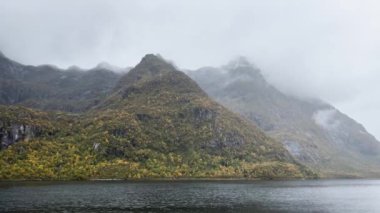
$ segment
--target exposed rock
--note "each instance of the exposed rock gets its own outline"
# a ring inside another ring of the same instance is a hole
[[[0,125],[0,138],[1,142],[0,149],[4,149],[13,144],[20,141],[27,141],[34,137],[36,133],[36,131],[32,126],[28,125],[13,124],[7,127],[3,125]]]
[[[216,113],[216,112],[210,109],[198,107],[194,108],[193,109],[193,115],[195,120],[198,121],[204,121],[211,120],[215,119]]]

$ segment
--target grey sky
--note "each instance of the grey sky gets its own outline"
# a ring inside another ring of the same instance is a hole
[[[228,1],[216,0],[150,0],[121,1],[73,0],[23,0],[2,0],[0,7],[0,50],[13,59],[26,64],[54,64],[64,68],[74,64],[87,68],[92,67],[102,61],[124,67],[136,64],[145,53],[159,53],[165,57],[174,61],[179,67],[193,69],[208,65],[216,66],[227,63],[231,58],[240,55],[246,56],[262,69],[265,76],[280,89],[297,95],[318,97],[332,103],[342,111],[364,124],[369,131],[380,138],[380,126],[378,122],[380,115],[380,12],[380,2],[375,0],[297,0]]]

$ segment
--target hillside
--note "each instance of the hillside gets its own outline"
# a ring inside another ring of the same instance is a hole
[[[260,70],[255,67],[244,58],[240,58],[220,68],[205,67],[188,73],[209,95],[231,110],[239,113],[256,124],[270,136],[282,143],[297,161],[318,171],[324,176],[329,177],[380,177],[380,143],[359,124],[330,105],[319,100],[304,100],[284,94],[269,84],[261,74]]]
[[[2,149],[0,153],[0,179],[77,179],[100,178],[205,177],[238,177],[267,179],[272,178],[294,178],[315,177],[314,173],[297,163],[280,143],[268,137],[254,125],[211,100],[194,81],[161,58],[154,55],[146,55],[138,65],[122,77],[108,95],[84,112],[76,114],[61,112],[48,112],[13,106],[1,106],[0,111],[0,132],[2,140]]]
[[[7,105],[18,105],[45,110],[56,110],[72,112],[79,112],[87,110],[97,103],[111,92],[115,84],[122,75],[112,71],[102,64],[90,70],[83,70],[73,67],[67,70],[63,70],[51,65],[31,66],[23,65],[9,59],[0,53],[0,104]]]

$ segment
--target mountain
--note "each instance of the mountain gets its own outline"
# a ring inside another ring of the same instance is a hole
[[[282,144],[268,137],[253,124],[212,100],[193,80],[160,57],[151,54],[145,56],[138,65],[120,78],[109,94],[83,112],[75,113],[45,111],[16,106],[0,106],[0,134],[3,148],[0,152],[0,179],[68,179],[113,178],[188,177],[235,177],[258,178],[294,178],[315,177],[315,173],[295,161]]]
[[[63,70],[51,65],[31,66],[26,66],[11,60],[1,54],[0,59],[0,104],[7,105],[13,105],[15,104],[45,110],[58,110],[72,112],[76,112],[85,111],[97,103],[111,92],[114,86],[121,76],[121,74],[104,68],[104,66],[99,66],[89,70],[84,70],[73,68],[67,70]]]
[[[380,177],[380,143],[359,124],[329,104],[318,100],[305,100],[287,95],[278,90],[267,82],[261,74],[260,70],[243,58],[239,58],[220,68],[207,67],[194,71],[187,72],[209,95],[232,111],[239,113],[257,125],[270,136],[282,143],[297,161],[314,169],[326,177]]]

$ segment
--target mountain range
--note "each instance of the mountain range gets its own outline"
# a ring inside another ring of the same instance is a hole
[[[211,97],[231,110],[240,114],[259,126],[267,134],[281,143],[292,155],[297,161],[313,169],[323,176],[328,177],[377,177],[380,173],[380,143],[358,123],[329,104],[317,99],[303,99],[288,95],[283,93],[268,83],[259,70],[244,57],[241,57],[222,67],[207,67],[187,72]]]
[[[269,137],[255,125],[237,114],[230,111],[210,98],[192,79],[159,56],[150,54],[143,57],[142,61],[127,73],[119,74],[103,69],[95,69],[87,71],[60,70],[51,66],[25,66],[3,57],[1,61],[1,81],[9,84],[2,84],[2,105],[0,111],[0,136],[1,140],[0,163],[0,179],[72,179],[115,178],[120,179],[202,177],[232,177],[260,179],[275,178],[312,178],[318,175],[296,161],[279,142]]]
[[[330,105],[318,100],[304,100],[284,94],[268,83],[257,68],[242,57],[220,68],[207,67],[192,71],[181,72],[173,65],[158,55],[147,54],[134,68],[122,69],[103,63],[90,70],[85,70],[75,67],[64,70],[51,65],[31,66],[20,64],[0,54],[0,179],[78,179],[111,178],[125,179],[154,178],[228,177],[262,179],[286,178],[345,177],[378,177],[380,173],[379,164],[380,143],[359,124]]]

